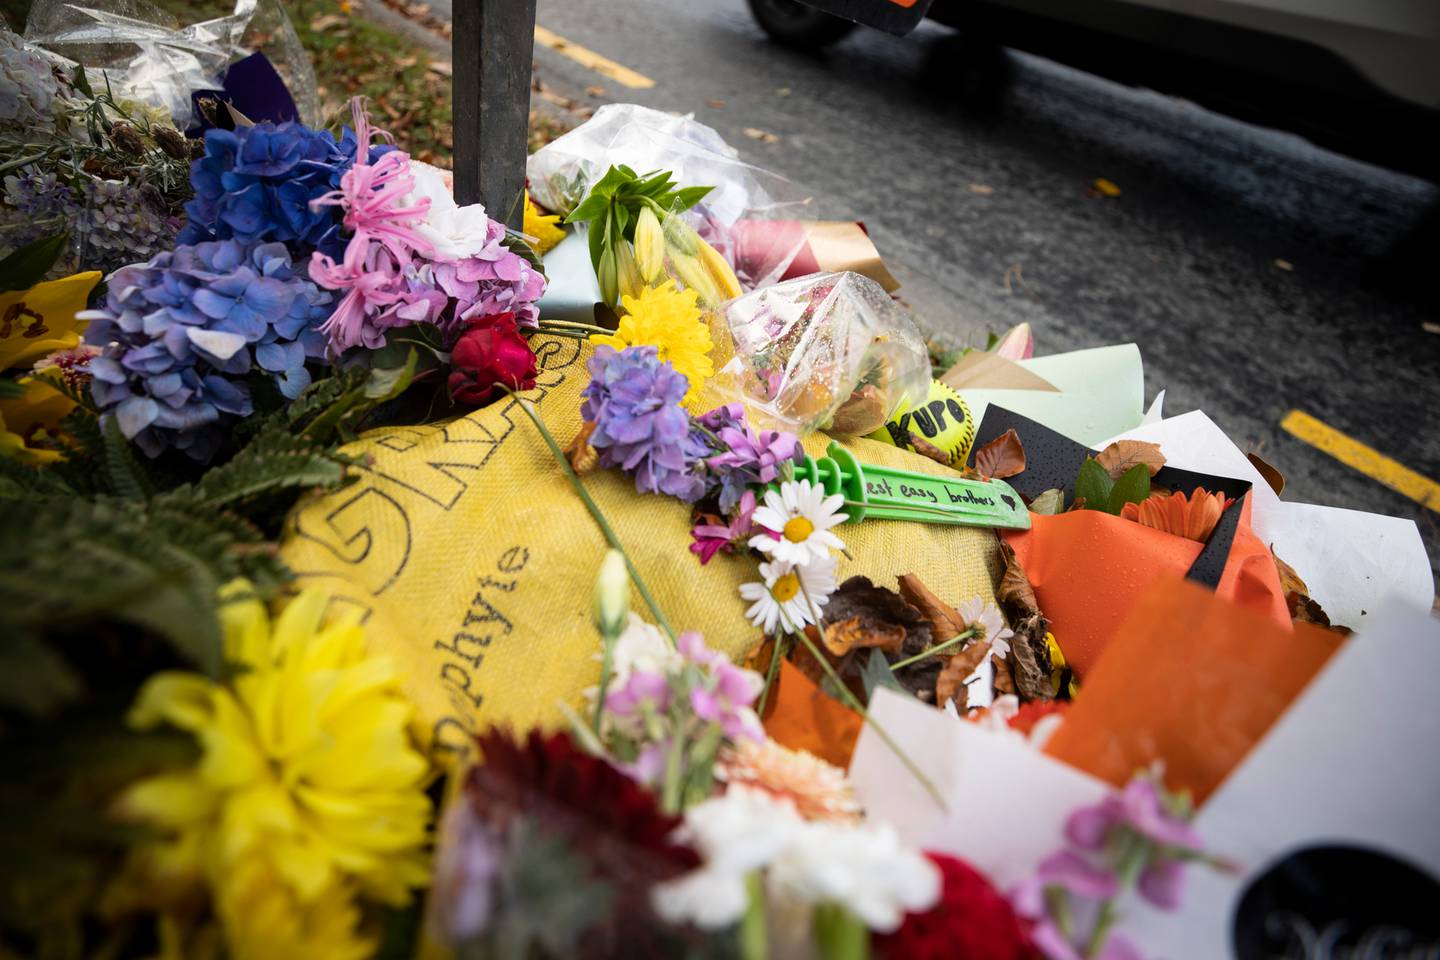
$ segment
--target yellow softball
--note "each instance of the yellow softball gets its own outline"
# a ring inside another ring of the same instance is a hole
[[[912,434],[946,452],[955,466],[966,462],[975,434],[975,426],[969,409],[962,397],[955,391],[937,380],[932,380],[925,402],[902,411],[888,421],[883,428],[869,435],[871,439],[913,450]]]

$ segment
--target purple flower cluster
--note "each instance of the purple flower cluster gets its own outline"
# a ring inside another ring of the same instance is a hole
[[[105,308],[80,314],[90,321],[85,340],[104,351],[91,362],[92,394],[105,419],[115,418],[123,433],[153,457],[172,447],[207,462],[223,442],[226,426],[254,412],[250,386],[244,380],[256,369],[268,375],[286,398],[294,398],[311,382],[304,362],[324,356],[324,341],[317,328],[330,313],[333,298],[296,271],[284,243],[247,245],[233,239],[180,247],[143,263],[121,268],[110,278]]]
[[[804,452],[797,437],[789,432],[771,430],[756,431],[745,421],[743,405],[733,403],[714,409],[700,418],[699,423],[725,446],[721,452],[706,459],[708,495],[717,495],[722,512],[729,515],[736,509],[747,489],[772,483],[779,479],[781,467],[787,462],[803,460]]]
[[[334,208],[313,208],[310,202],[334,189],[356,155],[354,134],[347,130],[339,141],[329,134],[294,122],[264,122],[231,130],[211,129],[205,133],[205,154],[192,164],[191,176],[194,198],[185,204],[189,222],[179,238],[181,244],[232,238],[248,244],[271,240],[291,244],[297,259],[316,248],[337,255],[343,248],[340,218]],[[370,156],[377,157],[393,147],[372,147]]]
[[[534,269],[528,261],[504,246],[505,229],[503,224],[491,219],[483,250],[467,258],[452,262],[438,262],[431,267],[434,284],[457,302],[446,329],[452,338],[476,319],[512,312],[519,326],[533,328],[538,325],[539,313],[537,302],[545,291],[546,278]]]
[[[665,775],[667,759],[677,737],[707,741],[706,732],[717,726],[726,739],[764,741],[765,733],[753,705],[763,688],[764,680],[751,670],[735,666],[723,653],[709,649],[698,632],[684,632],[675,640],[680,662],[667,671],[636,670],[630,673],[624,685],[607,693],[605,707],[612,722],[635,733],[635,759],[626,769],[637,781],[654,785]],[[694,751],[685,751],[694,760]]]
[[[1122,791],[1108,795],[1100,803],[1075,810],[1066,821],[1065,834],[1072,848],[1056,852],[1041,862],[1035,874],[1011,895],[1018,915],[1037,921],[1031,933],[1033,943],[1049,960],[1139,960],[1140,954],[1131,942],[1108,931],[1114,918],[1112,904],[1132,877],[1139,896],[1160,909],[1171,910],[1181,905],[1185,864],[1203,857],[1201,838],[1162,791],[1154,776],[1143,774],[1132,779]],[[1051,914],[1051,905],[1057,895],[1065,900],[1064,916]],[[1078,945],[1099,940],[1097,951],[1084,953]],[[1077,929],[1087,920],[1089,929]]]
[[[583,393],[582,417],[596,426],[588,442],[597,450],[602,467],[618,467],[633,476],[637,491],[664,493],[689,503],[700,499],[706,488],[697,470],[701,459],[711,450],[695,437],[689,416],[679,404],[688,389],[688,380],[667,363],[659,360],[654,346],[634,346],[619,352],[601,344],[588,364],[592,380]]]

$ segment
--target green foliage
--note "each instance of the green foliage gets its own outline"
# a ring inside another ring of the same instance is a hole
[[[102,429],[89,411],[77,410],[66,423],[81,449],[60,465],[39,470],[0,457],[0,493],[9,521],[0,527],[0,671],[0,707],[45,715],[84,692],[73,665],[46,643],[47,638],[84,636],[95,624],[120,623],[166,641],[181,659],[213,675],[221,669],[221,641],[216,595],[219,586],[236,577],[248,577],[263,595],[271,593],[290,576],[264,532],[289,505],[276,496],[341,483],[352,460],[329,447],[335,430],[322,430],[323,442],[295,432],[330,415],[339,424],[375,398],[364,397],[366,375],[323,381],[289,410],[277,412],[250,433],[248,440],[231,459],[204,472],[193,482],[180,482],[138,455],[112,422]]]
[[[669,213],[686,210],[702,199],[713,187],[703,186],[677,189],[668,171],[655,171],[642,177],[629,167],[623,164],[612,167],[590,190],[588,195],[566,218],[565,223],[588,223],[589,251],[605,303],[612,306],[618,301],[615,284],[622,245],[634,240],[635,228],[641,211],[648,208],[661,220]]]
[[[16,250],[0,260],[0,293],[28,289],[41,281],[54,265],[66,248],[69,237],[65,232],[57,235],[40,239]]]
[[[1081,467],[1075,485],[1075,494],[1077,502],[1083,500],[1083,508],[1105,512],[1114,515],[1119,515],[1125,503],[1140,503],[1148,497],[1150,489],[1150,476],[1148,468],[1143,464],[1137,464],[1128,470],[1117,480],[1112,480],[1107,471],[1093,458],[1087,458]]]
[[[910,696],[909,692],[896,678],[888,660],[883,651],[873,648],[861,672],[861,678],[864,688],[866,704],[869,704],[876,688],[882,687]]]

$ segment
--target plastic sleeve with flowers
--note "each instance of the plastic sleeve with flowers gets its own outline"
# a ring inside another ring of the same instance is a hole
[[[716,309],[726,302],[742,295],[743,291],[732,267],[723,255],[701,237],[679,212],[671,212],[661,218],[648,208],[640,213],[635,232],[634,266],[640,282],[651,286],[673,278],[682,288],[695,291],[701,307]]]
[[[819,429],[839,435],[864,435],[880,427],[894,412],[928,393],[929,363],[925,343],[912,319],[871,279],[849,272],[816,274],[752,292],[727,305],[716,333],[721,339],[719,350],[733,354],[716,376],[715,388],[723,398],[742,401],[757,422],[804,435]]]

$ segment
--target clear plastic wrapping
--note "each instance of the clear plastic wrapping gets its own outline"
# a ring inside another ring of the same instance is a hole
[[[716,377],[716,389],[745,403],[758,418],[802,435],[820,429],[839,435],[864,435],[879,429],[894,412],[926,397],[931,378],[926,343],[912,319],[876,282],[855,272],[815,274],[783,282],[745,295],[730,303],[717,318],[714,332],[733,352]]]
[[[687,223],[728,261],[746,290],[778,281],[804,245],[804,230],[778,228],[771,243],[756,242],[752,234],[741,251],[743,237],[736,224],[773,224],[782,227],[816,219],[813,202],[806,192],[782,176],[744,162],[716,131],[688,116],[675,116],[633,104],[608,104],[599,108],[591,119],[532,154],[527,163],[529,190],[536,202],[554,212],[568,214],[612,165],[626,164],[641,174],[666,169],[681,186],[713,186],[702,202],[684,214]]]
[[[97,91],[106,83],[118,98],[140,101],[167,109],[182,129],[192,121],[191,92],[221,87],[220,74],[233,62],[255,52],[263,52],[284,81],[304,121],[313,125],[321,119],[313,69],[279,0],[236,0],[232,14],[187,25],[148,0],[89,0],[79,3],[63,0],[35,0],[27,21],[24,39],[72,65],[83,65]]]

